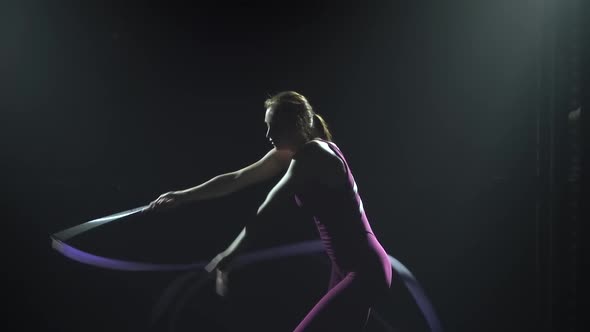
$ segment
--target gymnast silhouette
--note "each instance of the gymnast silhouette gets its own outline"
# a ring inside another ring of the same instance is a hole
[[[332,266],[328,291],[294,329],[295,332],[328,331],[364,331],[373,304],[382,296],[386,295],[391,285],[392,268],[387,254],[379,242],[368,221],[351,169],[339,148],[332,140],[332,136],[324,119],[317,114],[304,96],[294,91],[283,91],[265,100],[267,136],[274,147],[257,162],[233,172],[219,175],[201,184],[186,190],[167,192],[150,203],[149,209],[160,209],[173,207],[187,202],[218,197],[229,194],[250,185],[264,181],[285,172],[281,179],[270,191],[258,209],[256,221],[273,211],[280,210],[284,199],[294,199],[304,214],[314,221]],[[205,268],[210,273],[214,273],[216,278],[216,291],[222,296],[227,293],[227,278],[232,266],[232,260],[247,248],[260,230],[259,223],[253,222],[246,225],[229,247],[214,257]]]

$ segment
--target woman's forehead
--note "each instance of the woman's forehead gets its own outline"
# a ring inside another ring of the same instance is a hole
[[[275,113],[274,110],[270,107],[268,108],[267,109],[265,115],[265,122],[269,123],[272,122],[274,113]]]

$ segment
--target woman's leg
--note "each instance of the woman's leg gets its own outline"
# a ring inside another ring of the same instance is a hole
[[[370,285],[360,279],[355,272],[350,272],[327,292],[299,324],[293,332],[307,332],[344,331],[359,332],[363,331],[367,321],[370,310],[371,300],[371,296]]]
[[[331,267],[331,273],[329,282],[328,287],[328,291],[330,290],[340,282],[344,278],[346,274],[340,270],[340,269],[336,264],[332,264]]]

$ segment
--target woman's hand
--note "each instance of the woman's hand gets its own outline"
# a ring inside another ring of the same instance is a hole
[[[215,274],[216,282],[215,280],[216,293],[222,297],[227,295],[228,291],[228,277],[230,269],[229,262],[230,258],[224,251],[214,257],[205,267],[205,269],[208,273]]]
[[[184,201],[185,197],[180,192],[172,191],[173,192],[168,192],[161,195],[155,200],[150,203],[148,210],[159,210],[165,208],[172,208],[177,206]]]
[[[228,278],[229,272],[221,270],[222,269],[216,269],[216,283],[215,281],[216,293],[220,296],[225,297],[228,293],[229,288],[228,287]]]

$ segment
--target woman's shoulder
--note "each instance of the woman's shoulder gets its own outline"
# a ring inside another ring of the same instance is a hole
[[[345,171],[345,166],[342,160],[329,145],[334,143],[323,140],[315,139],[307,142],[300,150],[297,154],[300,158],[305,159],[307,163],[314,164],[315,169],[319,171],[321,169],[331,172],[340,170]]]
[[[325,141],[317,139],[312,139],[307,142],[302,146],[298,150],[294,157],[307,158],[305,159],[312,158],[325,157],[333,153],[330,148]]]

